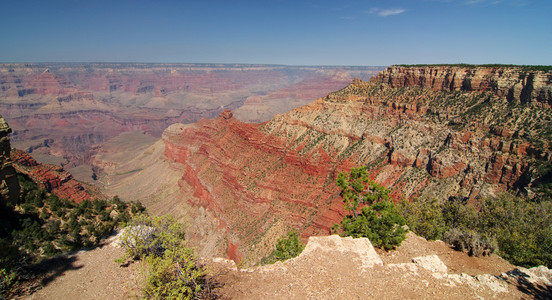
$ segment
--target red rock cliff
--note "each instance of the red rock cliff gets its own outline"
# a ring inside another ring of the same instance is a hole
[[[47,191],[50,192],[63,199],[68,199],[73,201],[79,203],[85,200],[93,200],[97,194],[93,194],[80,183],[74,179],[70,173],[66,171],[60,166],[48,164],[40,164],[28,154],[20,150],[16,150],[11,153],[11,158],[17,171],[28,176],[39,185]]]
[[[431,89],[413,82],[395,89],[394,84],[355,80],[349,86],[326,97],[261,124],[246,124],[236,120],[230,111],[224,111],[216,120],[200,120],[194,126],[172,125],[163,135],[166,157],[185,165],[185,171],[180,182],[181,188],[193,192],[194,197],[186,200],[213,211],[219,221],[219,227],[234,239],[228,248],[247,256],[257,244],[256,240],[280,220],[297,229],[305,236],[328,233],[330,227],[343,216],[342,203],[334,182],[338,172],[359,165],[367,165],[373,179],[393,189],[393,198],[429,197],[444,198],[451,196],[468,197],[491,196],[509,189],[530,193],[540,175],[538,165],[550,165],[551,155],[549,144],[551,139],[547,129],[552,127],[551,110],[540,106],[513,106],[502,94],[493,92],[453,92]]]

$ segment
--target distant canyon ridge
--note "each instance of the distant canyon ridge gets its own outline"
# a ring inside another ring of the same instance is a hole
[[[235,116],[245,122],[260,122],[268,120],[275,114],[289,111],[348,84],[355,77],[367,80],[380,71],[383,67],[300,67],[276,65],[178,64],[76,63],[54,63],[22,64],[0,64],[0,113],[7,121],[12,129],[11,140],[12,146],[27,151],[40,161],[64,165],[80,178],[89,180],[95,176],[87,166],[96,146],[124,132],[139,131],[158,139],[166,127],[174,123],[192,123],[202,118],[213,118],[226,109],[233,110]]]
[[[140,199],[155,212],[172,214],[191,225],[188,237],[197,240],[203,255],[225,255],[236,260],[251,263],[268,254],[278,238],[291,229],[297,230],[303,237],[328,234],[332,225],[341,220],[345,214],[335,179],[338,173],[362,165],[367,166],[372,179],[390,188],[393,200],[421,198],[443,200],[455,197],[468,201],[482,197],[495,197],[506,191],[522,194],[532,198],[547,197],[552,178],[552,151],[550,145],[552,138],[552,71],[505,66],[394,66],[386,69],[368,81],[354,79],[345,87],[284,114],[278,114],[266,122],[253,124],[241,122],[233,111],[227,109],[213,119],[204,119],[192,124],[175,123],[165,130],[161,140],[149,145],[144,144],[122,149],[123,140],[141,140],[137,135],[110,141],[94,156],[94,164],[102,167],[108,175],[101,179],[108,192],[130,199]]]

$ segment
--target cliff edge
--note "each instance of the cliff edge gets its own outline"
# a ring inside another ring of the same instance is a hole
[[[8,136],[11,132],[11,129],[5,120],[0,115],[0,202],[3,204],[10,203],[14,204],[18,202],[19,198],[20,188],[15,169],[10,158],[11,149],[10,140]]]
[[[546,299],[552,291],[552,271],[543,266],[529,269],[512,266],[495,256],[483,258],[468,257],[465,253],[459,253],[449,249],[441,241],[429,242],[410,233],[403,246],[389,254],[385,253],[378,254],[366,238],[353,239],[336,236],[310,237],[304,251],[296,258],[274,264],[238,271],[230,262],[218,259],[214,260],[214,268],[217,272],[216,280],[222,283],[219,292],[224,298],[237,299],[266,298],[275,299],[384,299],[522,299],[531,298]]]

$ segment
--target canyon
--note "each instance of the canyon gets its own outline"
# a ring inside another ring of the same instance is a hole
[[[541,188],[550,182],[552,118],[547,96],[551,88],[551,72],[525,70],[513,67],[456,67],[452,66],[410,67],[393,66],[388,68],[370,81],[354,80],[344,88],[287,113],[276,115],[267,122],[255,124],[240,122],[230,110],[223,111],[216,119],[203,119],[193,124],[173,124],[163,132],[162,143],[156,143],[140,153],[163,165],[163,173],[176,173],[179,177],[159,190],[149,185],[150,191],[144,194],[132,191],[138,182],[164,175],[152,168],[110,160],[107,153],[95,157],[95,163],[130,172],[124,180],[110,186],[129,199],[142,199],[162,211],[170,211],[191,225],[189,237],[197,240],[206,255],[223,255],[248,264],[256,264],[259,258],[266,256],[279,236],[291,229],[297,230],[304,239],[313,235],[327,235],[332,225],[340,220],[345,214],[335,179],[338,173],[366,164],[373,180],[390,188],[395,201],[420,197],[439,199],[457,197],[469,201],[478,197],[494,197],[506,191],[523,194],[536,199],[543,196]],[[464,84],[451,90],[451,81],[426,86],[423,82],[439,82],[440,74],[454,74]],[[496,82],[500,89],[482,87],[490,84],[477,83],[479,77],[466,74],[486,74],[487,82]],[[141,196],[162,193],[164,199],[148,200]],[[104,180],[113,180],[114,174],[108,174]],[[525,80],[529,75],[540,80]]]
[[[550,293],[550,270],[542,266],[530,269],[516,268],[498,256],[471,257],[439,241],[430,242],[410,232],[406,241],[393,252],[375,251],[367,239],[343,238],[330,234],[332,225],[340,221],[346,213],[335,180],[338,173],[362,165],[367,166],[371,179],[390,188],[393,201],[460,198],[468,202],[481,197],[493,197],[507,191],[538,201],[547,201],[552,180],[552,112],[548,95],[552,89],[552,72],[512,67],[391,66],[368,81],[354,78],[344,87],[307,104],[259,123],[266,115],[254,113],[257,123],[242,122],[238,114],[254,109],[246,104],[234,110],[224,109],[214,119],[203,118],[194,123],[174,123],[163,130],[160,138],[151,130],[130,128],[115,132],[107,139],[89,143],[87,162],[98,171],[94,186],[81,182],[59,165],[43,163],[10,145],[10,126],[0,117],[1,201],[12,201],[18,192],[16,172],[31,178],[48,192],[75,202],[118,195],[125,201],[141,201],[153,215],[170,214],[186,224],[187,245],[194,246],[202,261],[215,271],[214,279],[219,282],[218,293],[231,298],[250,298],[260,295],[280,297],[334,297],[388,295],[389,281],[397,287],[397,295],[408,297],[423,295],[432,298],[498,297],[503,298],[544,297]],[[76,293],[98,293],[110,281],[109,289],[118,289],[112,282],[138,289],[135,283],[121,279],[119,273],[134,277],[137,266],[128,272],[110,263],[120,251],[112,246],[110,237],[101,248],[75,253],[81,264],[37,293],[38,297],[57,298],[69,286],[78,285],[83,288]],[[308,245],[300,256],[282,263],[256,267],[273,249],[276,241],[290,230],[296,230]],[[274,92],[252,99],[251,104],[268,103],[284,95]],[[360,287],[354,281],[358,274],[368,274]],[[53,150],[55,141],[45,141],[42,147]],[[287,87],[281,93],[296,94],[296,87]],[[329,273],[340,282],[326,281]],[[82,284],[83,275],[88,283]]]
[[[183,66],[130,66],[119,66],[100,65],[83,72],[69,65],[66,80],[51,69],[34,75],[35,83],[23,85],[23,75],[4,77],[2,106],[15,123],[12,139],[37,158],[62,157],[65,167],[74,167],[85,162],[93,167],[94,181],[107,196],[118,195],[126,201],[141,201],[154,214],[169,213],[189,225],[187,235],[202,257],[224,256],[247,265],[253,265],[270,252],[277,239],[291,229],[297,230],[304,240],[313,235],[328,235],[345,214],[335,179],[338,173],[362,165],[367,166],[372,179],[390,188],[393,200],[422,198],[443,199],[454,197],[470,201],[479,197],[492,197],[509,190],[538,200],[546,195],[542,189],[551,183],[551,161],[552,115],[550,110],[551,72],[508,66],[391,66],[372,78],[352,79],[351,74],[365,69],[336,70],[332,68],[320,70],[298,67],[296,82],[280,74],[296,74],[279,66],[187,66],[197,82],[215,76],[222,84],[213,83],[209,89],[203,88],[205,83],[183,87]],[[260,74],[281,83],[236,103],[230,100],[232,92],[242,95],[267,83],[244,82]],[[74,179],[60,169],[58,174],[64,183]],[[336,90],[322,95],[319,85]],[[208,89],[212,98],[197,96]],[[18,84],[34,88],[14,90]],[[52,99],[39,105],[39,99]],[[83,86],[94,91],[83,92]]]
[[[298,67],[275,65],[179,64],[72,63],[40,63],[32,64],[0,64],[0,113],[9,123],[13,131],[10,136],[14,147],[28,152],[40,162],[60,164],[74,173],[79,179],[92,182],[92,178],[97,170],[86,169],[94,152],[94,147],[124,132],[140,131],[159,138],[167,126],[174,123],[192,123],[202,118],[213,118],[226,109],[232,109],[241,120],[252,122],[266,121],[274,115],[305,104],[347,84],[354,76],[367,79],[383,68],[377,67]]]

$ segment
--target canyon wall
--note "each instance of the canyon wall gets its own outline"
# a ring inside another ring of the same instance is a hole
[[[243,121],[266,121],[276,113],[288,111],[344,86],[355,76],[368,79],[379,71],[380,67],[298,67],[262,65],[184,64],[88,64],[51,63],[47,64],[0,64],[0,112],[10,124],[13,130],[11,137],[13,146],[31,153],[36,158],[44,162],[55,162],[71,167],[89,163],[93,146],[99,144],[124,132],[141,131],[159,137],[167,126],[174,123],[192,123],[202,118],[213,118],[226,109],[236,110]]]
[[[39,163],[27,153],[16,149],[11,154],[11,160],[16,171],[27,176],[37,184],[42,189],[57,196],[61,199],[67,199],[79,203],[85,200],[104,199],[103,195],[90,186],[84,186],[84,184],[75,180],[71,174],[58,165]]]
[[[552,108],[552,72],[539,68],[528,66],[511,67],[503,66],[484,67],[459,65],[461,66],[392,66],[381,72],[371,81],[389,84],[392,87],[418,86],[440,91],[489,91],[506,98],[510,102],[536,105]]]
[[[332,225],[343,217],[342,203],[335,182],[336,175],[355,166],[366,165],[373,179],[392,189],[392,199],[423,197],[442,199],[450,197],[472,198],[493,196],[508,190],[540,198],[539,185],[546,182],[551,161],[552,117],[550,108],[543,104],[534,105],[534,100],[523,103],[513,103],[506,95],[494,90],[467,90],[451,91],[418,84],[422,79],[403,80],[403,73],[414,74],[414,69],[394,74],[391,67],[370,83],[356,79],[345,88],[288,113],[277,115],[269,121],[261,124],[246,124],[235,119],[230,111],[223,112],[214,120],[201,120],[193,125],[174,124],[163,133],[166,158],[183,165],[183,173],[178,185],[189,196],[185,204],[210,210],[218,221],[220,232],[226,232],[228,257],[239,260],[265,255],[263,245],[274,241],[266,238],[274,227],[281,226],[297,229],[303,237],[328,233]],[[540,90],[550,89],[549,84]]]

